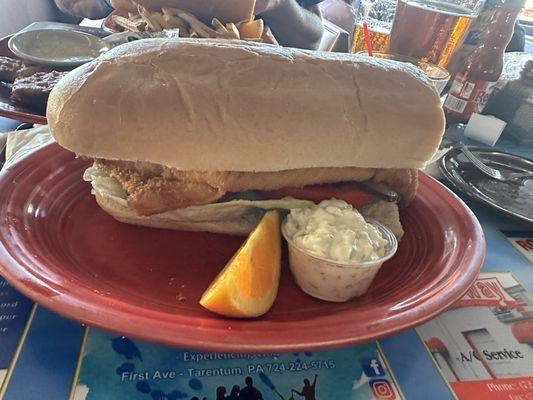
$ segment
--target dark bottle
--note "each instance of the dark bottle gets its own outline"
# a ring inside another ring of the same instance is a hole
[[[525,0],[502,0],[494,6],[485,31],[479,41],[479,46],[465,58],[463,67],[458,69],[443,107],[446,114],[447,122],[456,122],[467,123],[472,113],[481,113],[503,69],[503,56],[507,45],[512,37],[515,21],[520,11],[525,4]]]

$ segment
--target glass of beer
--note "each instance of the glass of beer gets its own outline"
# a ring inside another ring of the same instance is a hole
[[[389,45],[389,38],[390,32],[394,18],[394,14],[396,9],[397,0],[360,0],[359,6],[356,11],[355,26],[352,44],[352,54],[366,49],[365,38],[363,28],[363,22],[366,21],[373,51],[387,52]]]
[[[393,53],[423,59],[440,67],[446,68],[452,57],[462,44],[472,23],[478,15],[483,4],[483,0],[398,0],[394,21],[392,26],[389,50]]]

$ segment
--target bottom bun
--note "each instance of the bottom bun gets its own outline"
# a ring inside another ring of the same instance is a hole
[[[175,220],[162,214],[149,216],[138,215],[131,209],[122,205],[111,197],[95,194],[96,200],[101,208],[120,222],[147,227],[168,229],[185,231],[208,232],[242,236],[248,235],[259,222],[261,215],[257,214],[251,215],[246,218],[241,218],[237,220],[210,221],[188,222]]]

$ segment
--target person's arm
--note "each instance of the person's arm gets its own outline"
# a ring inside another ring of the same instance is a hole
[[[298,394],[298,395],[303,397],[304,393],[303,395],[303,390],[301,393],[294,389],[291,389],[292,392]]]
[[[316,374],[314,375],[314,379],[312,385],[314,387],[315,387],[318,375]]]
[[[108,0],[54,0],[56,5],[61,12],[75,17],[97,19],[107,16],[113,9]]]
[[[296,0],[257,0],[256,5],[256,12],[269,26],[274,36],[282,46],[310,49],[317,49],[320,43],[323,32],[323,25],[319,7],[315,5],[305,8],[299,5]]]

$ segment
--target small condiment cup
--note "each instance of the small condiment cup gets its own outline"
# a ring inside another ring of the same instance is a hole
[[[320,257],[296,245],[288,235],[285,228],[286,222],[282,224],[282,232],[288,244],[290,269],[299,287],[306,293],[314,297],[331,302],[343,302],[362,295],[366,292],[384,262],[394,256],[397,250],[398,244],[396,237],[389,229],[376,221],[368,221],[378,230],[383,238],[388,242],[384,256],[376,260],[362,262],[350,261],[336,261]]]

